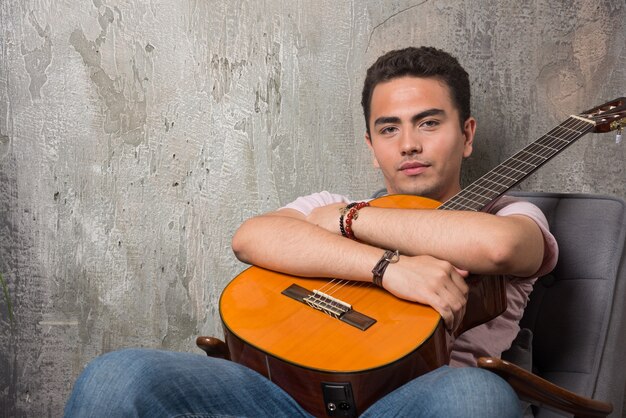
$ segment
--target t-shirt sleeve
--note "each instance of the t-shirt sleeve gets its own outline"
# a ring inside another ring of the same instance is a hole
[[[313,209],[335,203],[350,203],[350,199],[342,195],[330,193],[326,191],[321,191],[323,192],[316,193],[306,196],[299,197],[294,201],[278,209],[293,209],[298,211],[307,216],[311,213]]]
[[[531,203],[526,201],[515,201],[497,210],[495,214],[498,216],[522,215],[531,218],[538,226],[542,232],[544,240],[544,254],[543,261],[540,268],[533,276],[540,277],[548,273],[554,269],[558,259],[558,246],[556,240],[549,230],[549,226],[544,214],[538,207]]]

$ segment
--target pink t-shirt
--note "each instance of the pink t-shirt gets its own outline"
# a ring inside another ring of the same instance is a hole
[[[510,277],[506,284],[507,290],[507,309],[503,314],[486,323],[467,331],[454,341],[452,349],[450,365],[455,367],[470,366],[475,366],[478,358],[482,356],[499,357],[503,351],[508,349],[519,331],[519,322],[522,316],[534,283],[538,277],[549,273],[556,264],[558,256],[558,247],[555,239],[549,230],[548,223],[544,215],[540,209],[531,203],[504,196],[491,205],[487,211],[498,216],[522,215],[533,219],[542,231],[544,238],[544,258],[540,268],[533,277],[528,278]],[[307,216],[314,208],[335,203],[349,203],[351,200],[344,196],[325,191],[307,196],[300,197],[293,202],[283,207],[296,210]]]

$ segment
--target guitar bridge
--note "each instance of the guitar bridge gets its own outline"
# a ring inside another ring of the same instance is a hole
[[[376,322],[376,320],[353,309],[351,305],[317,290],[311,291],[297,284],[293,284],[280,293],[301,303],[325,313],[330,316],[364,331]]]

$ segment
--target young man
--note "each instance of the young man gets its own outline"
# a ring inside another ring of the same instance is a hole
[[[503,315],[462,335],[453,344],[452,366],[474,366],[478,355],[499,356],[513,342],[534,278],[554,268],[557,250],[542,213],[531,204],[502,199],[490,208],[490,213],[374,208],[365,204],[351,205],[346,197],[323,192],[301,198],[279,210],[247,220],[233,237],[233,249],[240,260],[293,275],[334,277],[358,281],[372,281],[398,297],[432,306],[441,314],[448,330],[455,330],[464,315],[468,289],[464,279],[470,273],[511,275],[507,285],[508,309]],[[376,166],[382,171],[388,193],[414,194],[445,202],[460,191],[460,162],[471,154],[476,122],[470,115],[470,94],[468,76],[456,60],[445,52],[431,48],[409,48],[384,54],[367,72],[362,101],[366,124],[366,140]],[[233,363],[188,354],[141,350],[126,350],[106,355],[91,363],[77,382],[65,414],[168,416],[188,414],[195,416],[285,416],[308,415],[285,392],[254,372]],[[473,367],[445,367],[413,380],[373,404],[363,415],[513,417],[522,414],[516,397],[511,388],[496,375]],[[374,279],[371,269],[383,261],[386,250],[399,250],[399,257]]]

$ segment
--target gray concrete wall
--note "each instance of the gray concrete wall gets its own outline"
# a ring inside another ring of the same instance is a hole
[[[229,240],[241,220],[284,204],[301,194],[326,189],[358,197],[367,196],[382,184],[363,145],[360,91],[365,68],[382,52],[409,45],[432,45],[452,51],[472,74],[474,113],[479,122],[476,150],[465,169],[465,181],[471,180],[574,113],[626,93],[626,8],[623,0],[516,1],[316,0],[119,1],[3,0],[0,5],[0,268],[12,297],[15,321],[10,324],[6,302],[0,302],[0,416],[59,416],[75,377],[89,360],[104,352],[131,345],[190,351],[198,334],[221,334],[216,304],[222,287],[245,266],[234,260]],[[626,197],[625,146],[615,146],[612,134],[586,136],[522,185],[522,189],[605,193]]]

